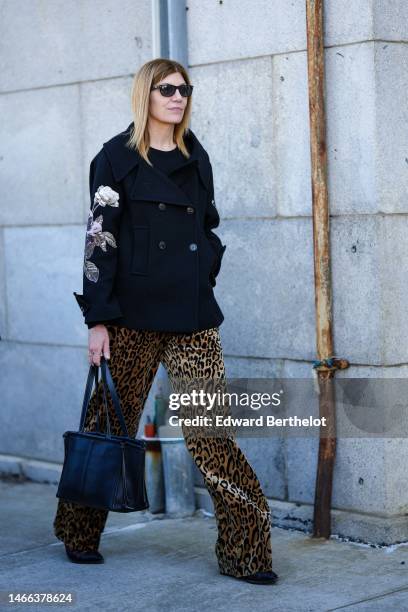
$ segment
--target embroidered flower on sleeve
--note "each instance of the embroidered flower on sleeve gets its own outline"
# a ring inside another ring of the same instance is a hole
[[[115,207],[119,207],[119,194],[108,186],[101,185],[96,192],[94,198],[94,204],[99,205],[103,207],[107,205]]]
[[[95,247],[99,247],[105,252],[107,252],[107,245],[117,249],[115,237],[108,231],[102,231],[103,221],[103,215],[94,218],[94,212],[98,206],[106,206],[119,207],[119,194],[108,186],[100,185],[94,196],[94,201],[88,216],[86,235],[84,258],[84,274],[89,281],[97,282],[99,278],[99,269],[90,259],[94,251]]]

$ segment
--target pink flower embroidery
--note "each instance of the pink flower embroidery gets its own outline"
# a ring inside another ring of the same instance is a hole
[[[102,225],[96,221],[92,221],[91,229],[87,230],[87,234],[92,235],[94,235],[101,232],[102,230]]]
[[[99,269],[90,259],[94,251],[95,247],[99,247],[105,252],[107,252],[107,245],[117,249],[115,237],[108,231],[102,232],[103,219],[103,215],[99,215],[95,220],[94,215],[95,209],[99,206],[105,207],[106,206],[119,207],[119,194],[108,186],[101,185],[96,191],[93,204],[88,216],[84,257],[84,273],[87,279],[93,282],[97,282],[99,278]]]

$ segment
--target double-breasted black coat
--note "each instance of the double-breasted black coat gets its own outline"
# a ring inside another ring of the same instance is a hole
[[[137,151],[126,146],[133,123],[128,128],[107,141],[91,162],[89,179],[91,200],[85,241],[83,279],[83,294],[74,293],[89,328],[99,322],[121,325],[134,329],[139,329],[187,333],[221,325],[224,316],[215,298],[213,290],[226,246],[213,231],[219,224],[220,220],[214,197],[213,175],[209,156],[191,129],[184,139],[191,156],[179,164],[168,176],[159,169],[148,165]]]

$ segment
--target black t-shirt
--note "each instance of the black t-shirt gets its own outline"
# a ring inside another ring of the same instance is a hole
[[[167,175],[169,175],[171,171],[179,165],[182,161],[186,159],[181,152],[177,146],[174,150],[167,151],[161,150],[150,147],[148,152],[148,156],[152,164]]]

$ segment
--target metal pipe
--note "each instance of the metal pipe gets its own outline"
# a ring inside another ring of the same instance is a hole
[[[187,29],[187,20],[186,13],[187,9],[185,0],[159,0],[158,19],[160,26],[160,56],[178,61],[188,69],[188,52]]]
[[[331,504],[333,473],[336,447],[334,386],[332,382],[336,369],[349,366],[347,361],[333,359],[332,320],[332,295],[331,288],[329,210],[327,184],[326,130],[325,119],[323,6],[323,0],[306,0],[308,85],[309,99],[310,141],[313,221],[316,340],[318,360],[314,367],[317,371],[319,391],[319,417],[326,417],[326,426],[322,425],[320,430],[318,463],[314,502],[313,537],[329,538],[331,531]]]

